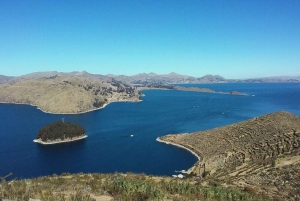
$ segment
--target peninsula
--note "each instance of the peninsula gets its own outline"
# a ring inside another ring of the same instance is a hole
[[[188,173],[199,176],[203,182],[214,183],[218,185],[237,187],[250,190],[259,194],[264,194],[277,200],[293,200],[294,196],[300,196],[299,192],[300,166],[300,117],[284,111],[280,111],[238,123],[205,131],[191,133],[166,135],[157,139],[158,141],[184,148],[190,151],[198,157],[198,160],[193,167],[189,169]]]
[[[238,91],[225,92],[217,91],[205,88],[189,87],[175,86],[167,84],[139,84],[129,83],[105,76],[90,74],[86,72],[75,73],[43,72],[39,73],[35,73],[19,77],[13,78],[5,76],[4,83],[0,84],[0,103],[21,104],[25,104],[34,106],[46,113],[63,114],[76,114],[83,113],[100,109],[113,102],[139,102],[141,98],[142,94],[140,91],[148,89],[165,89],[183,91],[189,91],[205,93],[214,93],[236,95],[247,95]]]
[[[248,96],[246,95],[248,94],[237,91],[231,91],[227,92],[219,91],[215,91],[211,89],[207,88],[191,87],[176,86],[172,85],[147,85],[143,86],[139,86],[138,89],[141,90],[149,90],[153,89],[168,90],[186,91],[196,92],[205,93],[211,93],[224,94],[233,95],[237,95]]]
[[[67,122],[63,122],[59,121],[51,124],[46,125],[46,126],[39,130],[37,137],[38,138],[32,141],[42,144],[53,144],[69,142],[83,139],[87,137],[87,135],[85,135],[85,129],[81,126],[75,123],[73,124]]]
[[[63,114],[74,114],[83,113],[103,108],[108,104],[112,102],[125,101],[129,101],[136,102],[140,101],[140,93],[133,87],[122,83],[118,81],[106,79],[98,77],[90,77],[67,75],[58,76],[54,76],[35,78],[26,78],[0,84],[0,103],[26,104],[36,106],[41,110],[48,113]]]
[[[244,93],[237,91],[232,91],[226,92],[220,91],[216,91],[206,88],[190,87],[174,86],[173,85],[173,90],[184,91],[198,92],[203,93],[214,93],[221,94],[236,95],[240,95],[245,96],[248,94]]]

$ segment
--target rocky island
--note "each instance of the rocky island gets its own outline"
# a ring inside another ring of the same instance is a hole
[[[67,122],[63,122],[59,121],[51,124],[46,125],[46,126],[39,130],[37,137],[38,138],[33,141],[42,144],[53,144],[69,142],[83,139],[87,137],[85,133],[85,128],[75,123],[73,124]]]
[[[300,196],[299,186],[300,174],[300,117],[284,111],[280,111],[238,123],[205,131],[196,132],[191,134],[176,134],[164,136],[157,139],[158,141],[184,148],[189,150],[198,157],[198,161],[188,172],[201,178],[202,182],[214,183],[215,185],[238,187],[259,194],[263,194],[276,200],[297,200]]]

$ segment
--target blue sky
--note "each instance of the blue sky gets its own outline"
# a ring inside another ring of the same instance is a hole
[[[0,74],[16,76],[33,72],[44,71],[60,71],[65,72],[85,70],[95,74],[119,74],[130,75],[153,72],[160,74],[166,74],[172,72],[199,77],[209,74],[218,74],[227,78],[247,78],[282,75],[300,75],[300,0],[294,0],[271,1],[265,0],[231,0],[227,1],[223,0],[181,0],[158,0],[154,1],[140,0],[131,1],[101,0],[94,1],[70,0],[59,1],[39,0],[0,0]]]

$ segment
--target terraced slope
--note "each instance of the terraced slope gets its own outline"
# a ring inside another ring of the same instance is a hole
[[[18,103],[35,105],[43,111],[53,113],[80,113],[101,108],[102,107],[111,102],[120,101],[139,101],[139,95],[136,89],[134,88],[116,81],[103,80],[99,78],[89,78],[73,76],[53,76],[34,79],[26,79],[11,83],[5,83],[0,85],[0,102],[11,103]]]
[[[268,194],[269,196],[278,197],[285,200],[298,200],[300,196],[299,184],[300,174],[300,117],[284,111],[273,113],[239,123],[201,132],[196,132],[192,134],[168,135],[160,138],[161,140],[181,145],[193,151],[199,155],[202,160],[197,162],[192,169],[196,175],[207,176],[202,179],[213,180],[224,185],[231,185],[250,188],[258,192]]]

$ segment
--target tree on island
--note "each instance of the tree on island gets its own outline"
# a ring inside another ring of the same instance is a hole
[[[40,129],[37,136],[38,140],[39,138],[43,141],[51,141],[58,140],[58,139],[62,140],[67,139],[65,138],[71,139],[75,137],[83,136],[85,133],[85,128],[75,123],[71,124],[72,123],[58,121],[51,124],[49,124]]]

